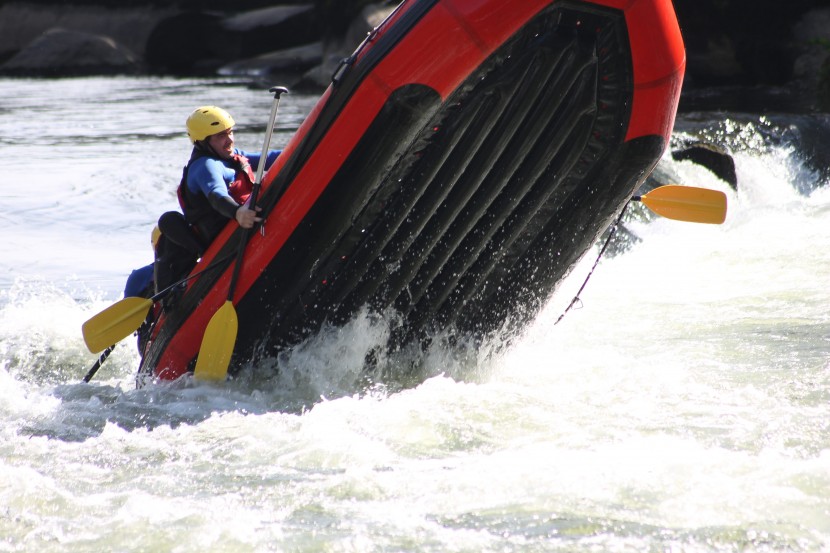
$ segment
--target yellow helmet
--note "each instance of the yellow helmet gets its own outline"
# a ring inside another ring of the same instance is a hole
[[[228,112],[223,109],[216,106],[203,106],[196,109],[188,118],[186,124],[189,138],[193,143],[203,140],[212,135],[226,130],[233,127],[235,123],[233,119]]]

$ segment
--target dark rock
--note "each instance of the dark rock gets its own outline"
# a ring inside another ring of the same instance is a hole
[[[793,87],[800,91],[806,98],[814,98],[815,107],[824,111],[830,111],[830,8],[810,10],[793,26],[794,34],[799,38],[799,48],[794,69]]]
[[[325,53],[325,46],[322,58],[321,63],[307,70],[293,85],[293,89],[300,92],[313,93],[318,93],[326,88],[331,82],[333,76],[345,57],[341,51]]]
[[[333,37],[342,37],[355,17],[366,7],[372,4],[379,4],[378,0],[314,0],[323,22],[323,32],[324,40],[329,40]],[[395,1],[386,1],[385,4],[395,4],[400,3]]]
[[[737,190],[737,177],[734,160],[725,150],[715,145],[707,143],[697,142],[672,151],[672,158],[677,161],[688,160],[707,168],[719,178],[727,183],[732,189]]]
[[[824,61],[819,71],[817,87],[817,99],[818,107],[821,111],[830,112],[830,55]]]
[[[0,0],[0,62],[9,62],[50,27],[108,37],[128,50],[147,72],[213,75],[219,68],[266,54],[322,41],[324,49],[318,65],[295,77],[311,90],[326,86],[341,59],[351,54],[370,31],[399,4],[397,0],[277,0],[277,6],[266,0],[241,0],[231,3],[214,0],[119,0],[117,7],[104,0]],[[721,110],[768,113],[830,110],[830,5],[824,0],[673,0],[687,50],[687,67],[680,107],[681,111],[700,110]],[[53,62],[40,61],[41,65],[61,66],[57,60]],[[100,72],[112,73],[111,65],[103,65]],[[22,67],[14,74],[28,74]],[[95,71],[91,64],[82,71]]]
[[[679,144],[671,149],[672,158],[677,161],[687,160],[704,167],[726,182],[732,189],[737,190],[737,178],[734,160],[730,154],[723,148],[713,143],[701,141],[689,141]],[[664,185],[681,183],[683,179],[671,169],[670,165],[661,160],[647,178],[638,191],[638,195],[643,195],[653,189]]]
[[[815,56],[815,36],[830,33],[830,27],[820,14],[828,11],[826,0],[790,0],[786,3],[775,0],[673,0],[683,34],[687,52],[687,70],[680,107],[682,111],[722,109],[741,111],[769,112],[778,111],[804,112],[817,108],[817,78],[824,55]]]
[[[396,6],[383,3],[366,5],[356,16],[352,18],[344,36],[343,44],[346,55],[350,54],[357,46],[361,44],[368,34],[383,22],[394,10]]]
[[[212,72],[238,60],[246,60],[265,53],[288,49],[318,41],[320,33],[314,6],[310,4],[302,5],[276,6],[245,12],[228,17],[214,12],[187,12],[175,15],[160,22],[149,36],[147,44],[147,62],[151,67],[163,72],[186,73]]]
[[[97,6],[88,4],[74,5],[67,2],[5,2],[0,1],[0,57],[10,58],[48,30],[54,28],[59,28],[110,37],[141,59],[144,54],[144,47],[149,33],[159,20],[178,11],[168,7],[128,6],[119,4],[117,9],[106,5]]]
[[[270,77],[272,81],[275,78],[291,87],[303,74],[311,68],[319,65],[322,59],[323,49],[321,42],[316,42],[311,44],[265,54],[252,58],[231,63],[219,68],[218,73],[224,76]]]
[[[0,66],[1,73],[14,75],[69,76],[134,72],[137,68],[137,57],[110,37],[57,28],[46,32]]]
[[[214,46],[216,39],[222,32],[220,15],[200,12],[185,12],[164,19],[157,24],[148,37],[145,56],[148,64],[152,69],[163,72],[186,73],[214,68],[221,64],[224,59],[223,53]]]
[[[225,19],[221,23],[222,33],[214,47],[221,47],[227,60],[246,58],[320,41],[321,31],[318,15],[312,3],[303,5],[284,5],[245,12]]]
[[[305,72],[302,76],[293,86],[296,90],[312,92],[324,89],[330,84],[332,77],[343,60],[352,54],[372,30],[382,23],[386,17],[394,11],[395,7],[385,4],[372,4],[363,8],[358,15],[354,17],[344,35],[338,39],[328,38],[323,44],[323,53],[321,63]]]

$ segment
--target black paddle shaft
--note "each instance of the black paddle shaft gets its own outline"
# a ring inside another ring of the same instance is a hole
[[[262,151],[258,165],[255,180],[249,200],[249,205],[255,210],[265,165],[270,147],[270,143],[277,114],[280,100],[282,94],[288,93],[288,89],[280,86],[269,88],[269,92],[274,93],[274,99]],[[244,254],[251,231],[247,228],[241,237],[228,294],[228,301],[232,301],[236,285],[241,269]]]
[[[115,347],[115,345],[112,345],[103,351],[96,362],[91,368],[88,372],[83,379],[83,382],[88,383],[93,377],[97,372],[103,363],[108,357]]]

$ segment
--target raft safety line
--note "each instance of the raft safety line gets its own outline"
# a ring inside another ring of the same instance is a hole
[[[611,240],[615,234],[616,230],[632,200],[629,200],[625,205],[615,222],[611,225],[609,234],[599,253],[597,258],[583,283],[570,303],[564,311],[558,318],[553,326],[557,325],[574,306],[577,302],[581,302],[580,296],[609,245]]]

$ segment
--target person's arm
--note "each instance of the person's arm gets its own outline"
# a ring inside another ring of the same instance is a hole
[[[257,207],[255,212],[246,205],[239,205],[233,198],[228,195],[221,195],[212,193],[208,198],[209,202],[214,209],[224,216],[230,219],[235,219],[239,226],[249,229],[253,227],[255,223],[263,221],[256,213],[262,209]]]
[[[229,194],[225,178],[232,180],[235,172],[219,161],[210,159],[206,159],[204,163],[194,163],[189,172],[188,179],[188,185],[192,191],[205,195],[212,208],[225,217],[236,220],[238,224],[244,228],[251,228],[257,222],[262,220],[256,216],[255,211],[237,203]]]
[[[236,214],[241,206],[228,194],[222,194],[211,191],[207,197],[210,204],[213,209],[229,219],[233,219],[236,218]]]
[[[261,157],[261,153],[252,153],[240,151],[239,153],[245,156],[249,161],[253,170],[256,171],[258,167],[259,161]],[[269,169],[274,162],[277,158],[282,152],[282,150],[269,150],[266,161],[265,170]]]

